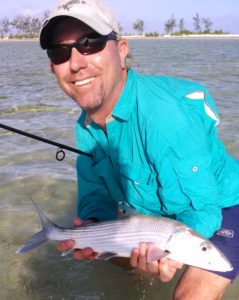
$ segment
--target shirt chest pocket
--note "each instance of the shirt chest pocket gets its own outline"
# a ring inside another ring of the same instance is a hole
[[[218,199],[218,190],[215,178],[212,171],[210,155],[205,152],[200,154],[196,154],[192,157],[183,160],[176,165],[175,166],[176,173],[178,174],[178,178],[182,191],[187,195],[191,202],[191,205],[196,209],[202,209],[206,202],[209,206],[209,204],[216,204],[214,199]]]

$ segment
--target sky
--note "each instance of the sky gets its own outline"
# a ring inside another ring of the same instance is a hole
[[[185,21],[185,28],[193,31],[193,17],[198,13],[201,18],[208,18],[213,22],[212,29],[221,29],[225,32],[234,33],[239,33],[239,0],[104,0],[110,5],[123,28],[123,33],[133,33],[134,31],[131,25],[138,19],[144,20],[145,27],[145,32],[149,32],[156,31],[162,33],[164,32],[164,23],[173,15],[178,20],[183,17]],[[6,16],[11,18],[19,14],[24,14],[39,15],[45,10],[51,10],[58,2],[58,0],[0,0],[0,18]]]

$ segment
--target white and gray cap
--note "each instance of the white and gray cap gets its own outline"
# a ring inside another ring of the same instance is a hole
[[[49,16],[44,22],[41,28],[40,33],[40,44],[43,49],[47,49],[50,41],[52,31],[57,20],[61,17],[67,16],[75,18],[81,21],[86,24],[90,27],[95,31],[101,35],[107,35],[113,31],[117,34],[120,34],[119,30],[119,26],[117,21],[111,9],[106,3],[101,0],[61,0],[58,4],[56,8],[51,12]]]

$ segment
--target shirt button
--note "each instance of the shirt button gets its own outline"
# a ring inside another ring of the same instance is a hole
[[[197,172],[198,171],[198,167],[197,166],[193,166],[192,169],[193,172]]]
[[[139,182],[135,181],[134,183],[135,185],[139,185]]]

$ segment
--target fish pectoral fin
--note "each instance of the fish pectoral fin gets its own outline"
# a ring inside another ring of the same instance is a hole
[[[74,248],[72,248],[68,250],[62,252],[61,256],[65,257],[66,256],[70,254],[74,251]]]
[[[105,252],[98,254],[96,257],[96,259],[108,261],[106,260],[109,260],[114,257],[118,256],[118,254],[113,252]]]
[[[148,248],[147,255],[147,260],[148,262],[155,261],[162,259],[162,258],[167,256],[171,253],[169,252],[171,251],[163,250],[160,248],[154,245],[152,245]]]

